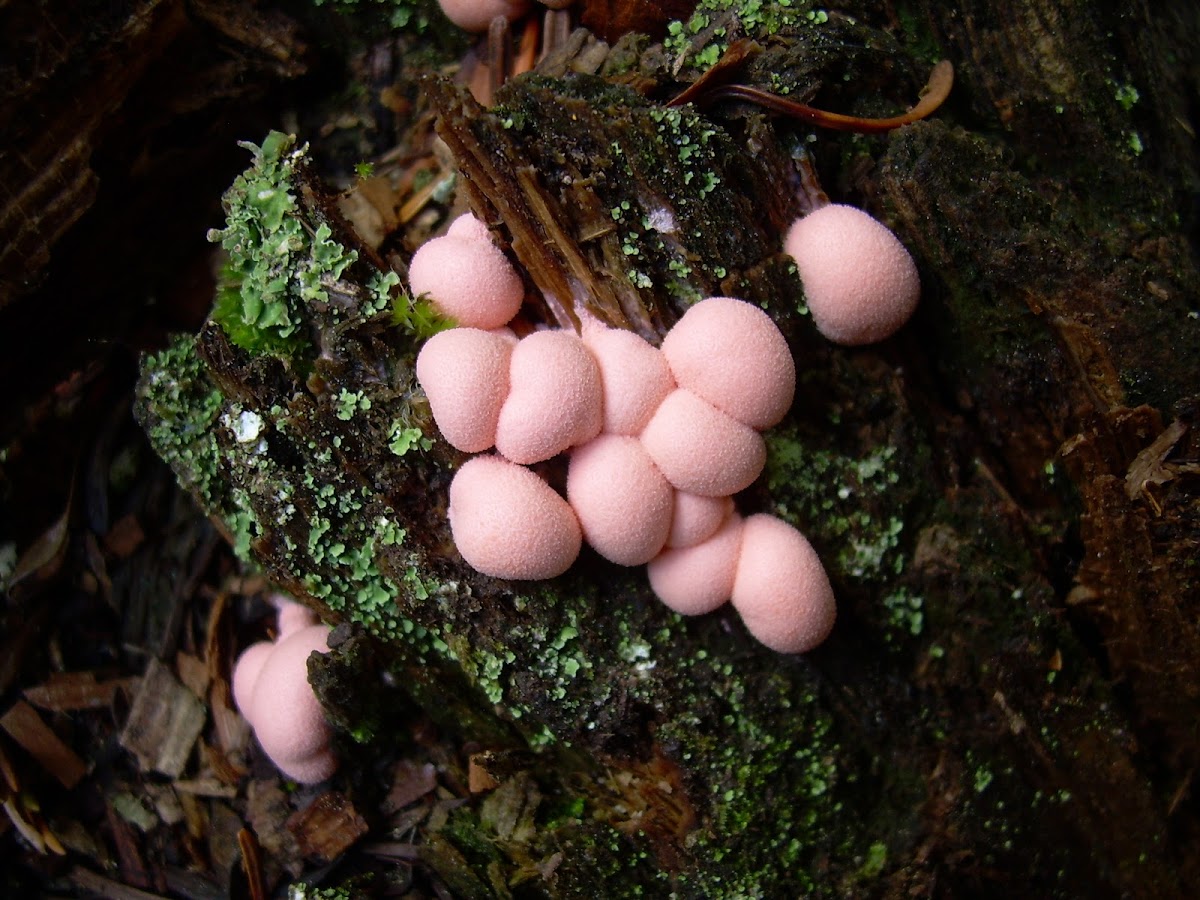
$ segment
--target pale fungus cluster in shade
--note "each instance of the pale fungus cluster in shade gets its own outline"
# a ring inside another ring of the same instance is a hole
[[[261,747],[279,770],[295,781],[309,784],[324,781],[336,771],[339,763],[331,748],[331,733],[320,704],[308,680],[307,662],[311,654],[328,652],[329,627],[319,623],[314,612],[280,594],[271,598],[278,611],[276,640],[252,644],[237,658],[232,677],[232,691],[236,705],[251,726]]]
[[[782,421],[794,398],[795,368],[786,340],[763,310],[735,298],[710,297],[690,307],[657,348],[639,336],[584,316],[582,330],[537,329],[520,338],[507,325],[520,307],[525,288],[484,225],[467,213],[417,251],[409,268],[412,295],[424,295],[458,325],[429,339],[418,356],[416,372],[439,429],[452,447],[476,455],[458,470],[450,487],[449,519],[455,543],[465,561],[480,573],[512,580],[541,580],[561,575],[575,562],[584,541],[608,561],[624,566],[647,565],[651,587],[662,602],[683,616],[709,613],[729,602],[755,638],[780,653],[804,652],[825,640],[836,618],[832,588],[814,549],[797,529],[770,514],[739,516],[731,497],[753,483],[766,463],[766,447],[760,432]],[[795,257],[817,325],[830,339],[849,345],[878,340],[900,327],[912,311],[919,288],[913,263],[894,236],[870,216],[848,207],[826,206],[797,221],[788,236],[787,250]],[[562,455],[568,454],[565,498],[529,467]]]

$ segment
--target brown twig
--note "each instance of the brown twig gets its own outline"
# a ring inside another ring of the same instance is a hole
[[[925,118],[937,110],[947,97],[953,85],[954,75],[953,65],[947,60],[941,60],[933,69],[917,104],[903,114],[884,118],[865,118],[824,111],[760,89],[740,84],[722,84],[696,93],[690,88],[668,103],[669,107],[688,102],[702,102],[707,105],[725,99],[738,99],[752,102],[772,111],[824,128],[861,133],[878,133],[888,131]]]

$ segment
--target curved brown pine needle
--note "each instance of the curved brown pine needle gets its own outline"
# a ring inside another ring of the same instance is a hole
[[[953,66],[949,60],[943,60],[935,65],[917,104],[903,114],[885,118],[864,118],[825,111],[793,101],[772,93],[740,84],[727,84],[716,86],[702,95],[705,104],[724,99],[740,99],[755,103],[765,108],[817,126],[835,130],[863,133],[877,133],[891,130],[927,117],[939,108],[950,92],[954,78]],[[698,98],[686,91],[668,105],[674,105]]]

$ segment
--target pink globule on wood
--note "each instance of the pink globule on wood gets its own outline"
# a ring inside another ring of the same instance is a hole
[[[734,510],[732,497],[705,497],[676,489],[674,496],[671,526],[666,543],[667,548],[680,548],[689,547],[704,541],[715,533]]]
[[[607,434],[636,435],[642,431],[661,402],[676,386],[663,352],[633,332],[607,327],[590,319],[584,326],[583,341],[596,359],[600,369],[603,391],[603,432]]]
[[[531,470],[495,455],[473,457],[458,470],[450,486],[449,518],[454,542],[466,562],[477,571],[494,577],[513,580],[538,580],[552,578],[565,572],[577,558],[582,542],[582,533],[576,516],[567,502]]]
[[[730,600],[751,634],[767,647],[782,653],[805,653],[823,642],[832,629],[836,616],[836,608],[832,587],[815,550],[801,533],[783,520],[762,513],[747,517],[743,530],[741,548]]]
[[[766,458],[765,443],[758,432],[717,409],[687,389],[678,388],[666,397],[640,437],[651,458],[675,488],[704,496],[715,497],[731,495],[749,486],[762,471]]]
[[[743,520],[736,512],[732,512],[720,528],[706,540],[689,547],[665,550],[648,564],[647,571],[651,586],[657,597],[672,610],[683,615],[699,615],[711,612],[729,600],[733,590],[742,540]]]
[[[567,500],[579,519],[585,541],[603,557],[619,565],[632,566],[646,563],[662,549],[670,529],[674,491],[635,437],[603,434],[572,451],[568,469]]]
[[[548,330],[533,333],[520,340],[512,352],[509,374],[509,392],[498,418],[495,444],[498,451],[509,460],[524,465],[544,461],[572,447],[585,443],[600,432],[603,420],[603,393],[598,365],[579,337],[572,332]]]
[[[791,406],[795,389],[795,366],[786,340],[773,321],[763,310],[737,298],[710,297],[692,306],[671,329],[663,340],[662,350],[677,384],[689,390],[726,414],[753,428],[761,430],[777,424]]]
[[[423,346],[416,360],[416,375],[428,399],[437,427],[448,442],[461,451],[471,453],[487,450],[494,445],[500,412],[509,392],[509,369],[514,342],[498,331],[488,331],[472,328],[453,328],[434,335]]]
[[[425,294],[439,312],[461,326],[487,330],[504,326],[516,315],[524,298],[524,283],[503,252],[490,241],[448,234],[425,242],[414,254],[409,267],[409,286],[414,298]]]
[[[798,219],[790,228],[784,240],[784,251],[795,259],[808,306],[818,330],[832,342],[849,346],[873,343],[889,337],[907,321],[917,306],[921,287],[916,267],[907,250],[887,227],[863,211],[853,207],[835,204],[822,207]]]
[[[232,679],[235,702],[253,729],[259,743],[275,765],[288,777],[304,783],[320,782],[331,776],[337,767],[337,760],[330,748],[331,733],[320,704],[308,681],[308,660],[312,653],[328,653],[328,626],[317,624],[287,630],[274,644],[263,642],[250,646],[237,661]]]

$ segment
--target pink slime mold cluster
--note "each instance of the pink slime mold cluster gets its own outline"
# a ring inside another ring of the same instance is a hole
[[[279,594],[271,598],[278,611],[278,635],[275,641],[258,642],[247,648],[236,661],[232,678],[232,691],[236,705],[251,726],[263,750],[283,773],[297,782],[311,784],[324,781],[336,771],[339,762],[330,747],[331,733],[320,704],[308,682],[307,661],[313,652],[328,653],[329,627],[319,623],[314,613],[305,607]]]
[[[499,317],[521,305],[515,287],[498,302],[493,285],[505,283],[497,258],[520,280],[480,223],[468,214],[455,222],[446,236],[428,241],[415,255],[409,272],[412,294],[423,294],[460,325],[430,338],[418,356],[416,371],[442,435],[460,451],[483,454],[462,465],[450,487],[449,521],[456,545],[467,563],[484,574],[507,579],[546,579],[567,571],[585,541],[606,559],[624,566],[647,564],[651,586],[662,601],[682,615],[702,615],[730,601],[752,635],[768,647],[787,654],[809,650],[827,637],[836,616],[832,588],[813,548],[795,528],[773,516],[740,517],[731,496],[749,486],[762,471],[767,454],[760,431],[779,422],[791,406],[796,372],[786,341],[764,311],[735,298],[711,297],[690,308],[657,348],[637,335],[585,319],[582,335],[560,330],[537,331],[519,340]],[[565,499],[528,467],[566,452],[569,456]]]

